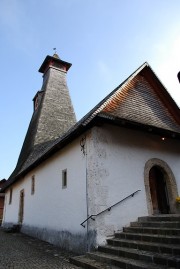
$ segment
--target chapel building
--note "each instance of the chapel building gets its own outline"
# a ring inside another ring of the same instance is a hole
[[[143,64],[81,119],[77,123],[66,80],[66,75],[72,64],[60,59],[58,54],[46,57],[39,70],[43,75],[43,81],[41,90],[37,92],[33,100],[33,113],[21,151],[15,169],[2,189],[5,193],[5,201],[3,221],[3,227],[20,226],[22,232],[49,242],[69,250],[83,253],[87,248],[91,249],[100,244],[105,244],[107,238],[141,216],[168,215],[180,213],[179,205],[176,201],[180,191],[180,113],[177,105],[151,68],[147,62]]]

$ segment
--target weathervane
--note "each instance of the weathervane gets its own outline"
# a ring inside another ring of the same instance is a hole
[[[59,54],[58,56],[56,48],[53,48],[54,52],[53,57],[59,59],[60,59]]]

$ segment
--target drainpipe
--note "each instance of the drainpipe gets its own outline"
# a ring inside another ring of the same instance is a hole
[[[89,216],[89,212],[88,195],[88,185],[87,168],[87,142],[86,135],[83,137],[82,138],[80,142],[81,150],[83,153],[85,157],[85,173],[86,189],[86,209],[87,219]],[[87,243],[86,247],[87,249],[87,253],[90,249],[89,244],[89,225],[87,220],[86,225],[86,239]]]
[[[85,142],[85,156],[86,160],[85,158],[86,168],[86,172],[85,170],[86,174],[86,198],[87,214],[87,219],[89,216],[89,211],[88,196],[88,184],[87,169],[87,139]],[[87,220],[87,229],[86,227],[87,231],[86,229],[87,237],[87,252],[91,251],[90,250],[89,243],[89,224]]]

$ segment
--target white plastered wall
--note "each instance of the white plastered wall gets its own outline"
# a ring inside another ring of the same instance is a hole
[[[96,230],[98,235],[97,244],[105,243],[106,236],[112,236],[114,231],[121,230],[123,226],[129,225],[130,221],[134,221],[140,216],[148,215],[148,213],[144,183],[144,170],[146,162],[153,158],[161,159],[169,165],[175,177],[178,188],[180,190],[180,173],[179,175],[180,160],[179,156],[180,152],[180,145],[178,141],[171,139],[161,140],[160,136],[108,125],[104,125],[103,127],[97,127],[93,128],[90,140],[88,142],[88,149],[87,153],[88,165],[88,201],[89,215],[98,213],[124,198],[137,190],[142,190],[136,194],[110,210],[95,218],[95,221],[89,220],[88,225],[90,229]]]
[[[23,226],[29,229],[45,229],[51,231],[67,231],[75,235],[80,234],[85,234],[86,232],[80,224],[83,220],[87,218],[86,187],[86,160],[80,146],[80,137],[36,168],[19,181],[12,186],[13,191],[12,196],[12,203],[8,204],[9,196],[9,190],[7,191],[6,196],[5,213],[3,223],[11,223],[16,224],[18,220],[20,192],[24,188],[24,213]],[[62,188],[62,170],[67,169],[67,188]],[[34,174],[35,178],[35,193],[31,195],[31,179]],[[53,241],[52,239],[47,239],[47,241]],[[46,239],[43,234],[43,239]]]
[[[84,149],[86,154],[85,156],[80,145],[81,138],[85,136],[80,137],[32,171],[20,181],[13,185],[12,204],[8,205],[9,197],[9,192],[7,190],[5,206],[4,223],[18,223],[19,199],[20,192],[23,188],[25,194],[24,203],[24,217],[23,226],[35,229],[45,229],[45,235],[41,236],[42,239],[55,243],[53,238],[58,237],[56,233],[51,235],[47,238],[48,231],[67,231],[75,235],[83,235],[85,241],[81,244],[85,251],[87,224],[84,228],[79,224],[87,218],[87,205],[89,215],[98,213],[124,198],[138,189],[142,190],[134,196],[96,218],[96,221],[88,220],[88,230],[97,232],[97,244],[105,243],[106,236],[112,236],[114,231],[121,230],[123,226],[129,225],[129,221],[135,221],[139,216],[148,215],[144,182],[144,170],[146,162],[153,158],[161,159],[168,164],[174,175],[179,190],[180,187],[180,179],[179,172],[180,160],[179,156],[180,152],[179,142],[172,139],[167,139],[162,141],[160,136],[149,134],[108,125],[102,127],[95,127],[88,132]],[[62,189],[62,170],[67,169],[67,189]],[[35,193],[31,196],[31,177],[35,174]],[[88,206],[86,203],[86,166],[87,164],[88,198]],[[78,236],[69,239],[71,243],[80,241]],[[88,236],[92,242],[95,238],[95,233]],[[59,237],[58,242],[62,241],[62,237]]]

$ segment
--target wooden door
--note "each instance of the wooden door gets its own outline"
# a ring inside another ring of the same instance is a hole
[[[24,190],[21,190],[20,193],[19,209],[19,223],[22,224],[23,223],[24,213]]]
[[[151,197],[153,208],[153,213],[156,214],[166,214],[170,213],[169,206],[169,202],[167,189],[165,177],[163,172],[160,167],[156,166],[155,166],[151,168],[149,174],[149,181]]]

